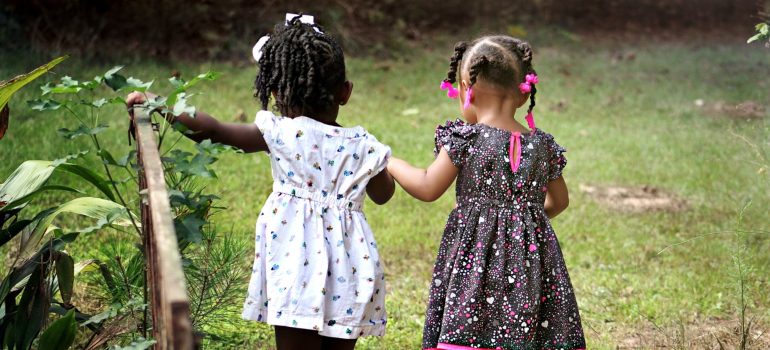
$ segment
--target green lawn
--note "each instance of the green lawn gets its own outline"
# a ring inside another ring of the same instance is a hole
[[[734,255],[741,254],[753,269],[748,281],[749,314],[757,317],[758,330],[768,330],[770,305],[768,289],[770,239],[770,178],[766,164],[739,135],[755,144],[760,153],[770,154],[770,115],[750,121],[715,111],[714,103],[736,104],[748,100],[767,105],[770,100],[770,52],[760,46],[746,46],[741,39],[684,43],[638,40],[633,42],[609,41],[596,44],[534,38],[535,66],[541,79],[535,113],[539,127],[551,133],[568,149],[565,177],[572,192],[570,208],[554,221],[578,298],[589,349],[613,349],[624,346],[650,348],[656,343],[685,349],[716,340],[737,325],[740,307]],[[355,83],[353,98],[342,110],[340,121],[343,125],[362,125],[391,147],[394,155],[425,167],[432,160],[434,126],[458,115],[458,106],[437,89],[445,73],[451,44],[437,50],[416,49],[397,60],[380,61],[364,58],[349,58],[349,76]],[[418,349],[421,339],[422,322],[432,264],[446,218],[454,201],[451,191],[434,203],[420,203],[399,190],[392,201],[381,207],[368,202],[365,211],[377,238],[388,277],[388,329],[385,338],[360,340],[360,349]],[[187,77],[211,69],[224,73],[217,81],[202,85],[192,103],[223,120],[234,120],[241,109],[252,119],[258,105],[252,97],[253,67],[219,63],[170,65],[144,61],[88,63],[75,57],[56,68],[57,74],[87,79],[117,64],[127,64],[126,75],[162,81],[175,69]],[[9,131],[0,143],[0,178],[4,178],[25,159],[55,159],[88,147],[83,142],[65,141],[55,130],[74,124],[63,114],[30,112],[24,101],[37,95],[37,89],[28,87],[11,102],[12,117]],[[258,211],[271,188],[269,164],[265,155],[228,154],[214,167],[220,178],[208,186],[230,209],[218,215],[215,221],[230,226],[244,240],[251,241]],[[578,190],[578,184],[653,185],[687,199],[689,208],[682,212],[624,213],[597,204]],[[233,318],[222,320],[217,332],[231,343],[210,342],[206,348],[273,348],[271,328]],[[0,53],[0,79],[5,79],[41,64],[51,57]],[[128,150],[124,110],[117,108],[106,118],[112,129],[102,138],[117,155]],[[766,233],[735,236],[738,215],[746,200],[751,200],[742,225]],[[85,259],[90,251],[84,248],[76,254]],[[695,106],[696,99],[705,100],[705,107]],[[666,250],[670,245],[694,239]],[[250,259],[240,268],[250,268]]]

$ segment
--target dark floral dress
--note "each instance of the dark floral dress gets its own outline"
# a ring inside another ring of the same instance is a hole
[[[559,178],[567,161],[563,155],[564,149],[554,141],[553,136],[538,129],[520,136],[520,165],[514,174],[509,157],[509,143],[512,137],[511,132],[481,124],[466,124],[458,120],[436,128],[436,154],[442,146],[459,170],[456,186],[457,206],[449,216],[439,249],[432,280],[423,336],[423,348],[461,349],[466,348],[511,349],[583,349],[585,344],[579,313],[573,290],[556,236],[544,211],[547,182]]]

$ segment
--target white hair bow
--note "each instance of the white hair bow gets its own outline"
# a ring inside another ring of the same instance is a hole
[[[265,44],[266,44],[270,37],[269,35],[263,35],[257,42],[252,49],[252,53],[255,60],[259,62],[263,54],[262,49]],[[310,15],[302,15],[290,13],[286,13],[285,18],[285,26],[288,26],[289,22],[295,17],[300,16],[299,18],[300,22],[312,25],[314,24],[314,17]],[[313,25],[314,30],[319,33],[323,32]]]

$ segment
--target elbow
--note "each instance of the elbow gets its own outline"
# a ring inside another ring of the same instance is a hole
[[[422,193],[415,197],[420,200],[424,202],[433,202],[437,200],[441,197],[441,193]]]

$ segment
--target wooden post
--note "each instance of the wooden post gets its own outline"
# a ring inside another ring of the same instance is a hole
[[[145,109],[134,108],[134,122],[140,172],[140,189],[142,196],[141,210],[147,269],[147,282],[149,286],[153,328],[152,335],[157,342],[154,348],[161,350],[181,350],[196,349],[200,346],[195,343],[190,315],[190,306],[172,216],[164,175],[154,131],[149,114]]]

